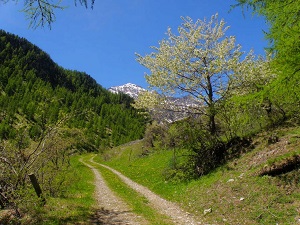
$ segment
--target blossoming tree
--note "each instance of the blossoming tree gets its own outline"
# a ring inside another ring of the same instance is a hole
[[[209,21],[203,20],[197,20],[195,23],[190,17],[182,18],[183,23],[178,29],[178,34],[173,33],[170,27],[167,32],[168,38],[159,42],[159,47],[151,47],[155,51],[145,56],[137,54],[137,61],[142,65],[149,69],[150,73],[145,75],[150,91],[140,96],[136,103],[136,107],[144,107],[149,108],[157,106],[162,107],[168,110],[183,110],[192,113],[205,115],[208,119],[208,127],[211,134],[216,134],[216,123],[215,118],[218,112],[218,103],[225,99],[231,89],[234,78],[243,64],[252,57],[246,57],[242,60],[242,55],[241,46],[236,44],[236,40],[234,36],[225,37],[225,33],[228,29],[223,19],[218,20],[218,14],[212,16]],[[196,104],[184,107],[176,106],[176,103],[166,100],[170,97],[175,97],[180,95],[191,96]]]

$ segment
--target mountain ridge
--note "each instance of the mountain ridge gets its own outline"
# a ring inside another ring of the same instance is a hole
[[[131,83],[126,83],[126,84],[118,86],[115,86],[108,88],[108,92],[109,91],[112,93],[117,93],[115,94],[123,93],[128,95],[134,99],[137,99],[139,94],[147,90],[135,84]]]
[[[197,101],[190,96],[186,95],[187,96],[177,97],[166,97],[165,104],[172,106],[168,109],[158,108],[150,110],[150,115],[151,113],[153,119],[158,121],[163,122],[171,123],[182,119],[187,117],[191,114],[191,110],[193,107],[194,109],[196,104],[200,104]],[[143,92],[148,91],[147,90],[135,84],[131,83],[126,83],[126,84],[118,86],[114,86],[107,89],[112,93],[120,94],[120,93],[128,95],[135,100],[138,99],[139,94]]]

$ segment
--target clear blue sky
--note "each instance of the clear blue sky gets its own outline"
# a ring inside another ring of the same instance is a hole
[[[158,42],[164,38],[168,27],[174,30],[182,23],[180,16],[190,16],[193,20],[209,18],[218,11],[219,18],[223,18],[230,28],[226,35],[235,35],[238,43],[243,46],[242,50],[248,52],[251,48],[258,54],[264,54],[264,49],[267,45],[263,32],[267,27],[263,19],[252,15],[246,11],[244,17],[241,8],[237,8],[230,12],[230,5],[235,3],[235,0],[112,0],[96,0],[93,11],[80,6],[74,7],[74,0],[64,0],[61,5],[68,6],[65,10],[56,12],[56,21],[52,25],[52,29],[44,28],[28,29],[29,22],[21,11],[23,0],[16,5],[13,1],[4,5],[0,0],[0,28],[6,31],[27,39],[49,54],[54,61],[64,68],[86,72],[105,88],[124,84],[130,82],[146,88],[147,84],[144,78],[145,68],[136,62],[135,52],[144,55],[151,52],[150,46],[158,46]]]

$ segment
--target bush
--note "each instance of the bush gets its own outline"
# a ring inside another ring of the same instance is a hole
[[[170,159],[168,167],[164,170],[162,175],[163,175],[165,180],[174,183],[178,183],[183,182],[196,178],[195,176],[194,167],[191,166],[190,159],[189,151],[188,151],[184,149],[173,149],[173,157]]]
[[[207,174],[222,164],[227,160],[237,157],[248,147],[251,145],[251,138],[246,137],[242,138],[235,136],[226,141],[225,136],[221,136],[217,134],[212,135],[206,125],[206,121],[202,121],[201,118],[188,118],[169,125],[169,128],[163,139],[166,147],[173,149],[174,153],[172,158],[168,167],[164,172],[165,179],[174,182],[180,182],[186,180],[194,179],[206,174]]]
[[[147,126],[145,133],[143,143],[144,141],[144,146],[147,148],[157,148],[166,147],[166,143],[167,127],[166,125],[157,123],[155,120],[153,123]]]
[[[185,120],[179,121],[171,125],[170,126],[167,133],[164,138],[166,146],[173,149],[174,152],[173,157],[168,169],[165,170],[164,175],[167,180],[171,180],[177,182],[196,178],[200,176],[208,173],[225,161],[226,145],[217,135],[211,135],[204,123],[200,119],[190,118]],[[178,153],[176,149],[185,149],[185,151]]]
[[[40,200],[36,195],[33,189],[31,182],[29,181],[28,174],[34,173],[42,189],[43,195],[46,196],[56,197],[64,194],[63,192],[67,186],[65,173],[69,168],[70,147],[72,141],[62,137],[58,126],[56,127],[47,129],[40,138],[39,142],[35,142],[30,139],[29,129],[24,128],[20,128],[18,134],[14,140],[4,141],[0,142],[0,208],[11,208],[15,210],[16,214],[20,217],[25,213],[31,214],[35,212],[35,207],[40,205]]]

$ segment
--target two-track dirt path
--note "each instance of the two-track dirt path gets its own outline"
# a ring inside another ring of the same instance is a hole
[[[115,212],[114,218],[117,223],[107,221],[99,224],[107,224],[111,225],[118,224],[148,224],[146,220],[132,213],[127,205],[117,197],[113,193],[108,187],[102,177],[98,170],[94,168],[91,164],[85,163],[88,167],[90,167],[95,174],[96,196],[99,205],[104,210],[108,210],[107,214],[108,218],[105,219],[110,219],[111,216],[109,212]],[[157,195],[144,186],[138,184],[130,179],[119,172],[107,166],[93,161],[93,157],[90,160],[91,163],[97,164],[111,171],[117,175],[125,183],[131,188],[146,197],[152,207],[161,213],[166,215],[171,218],[174,224],[191,225],[202,224],[199,222],[190,214],[184,211],[176,204],[166,200]],[[102,217],[99,219],[102,219],[103,215],[99,215]]]
[[[128,205],[113,193],[107,185],[104,179],[98,170],[90,164],[81,160],[80,161],[84,164],[90,168],[93,172],[95,177],[95,198],[97,202],[97,206],[98,210],[95,213],[91,219],[91,224],[117,225],[136,225],[149,224],[146,220],[139,216],[133,213]]]

